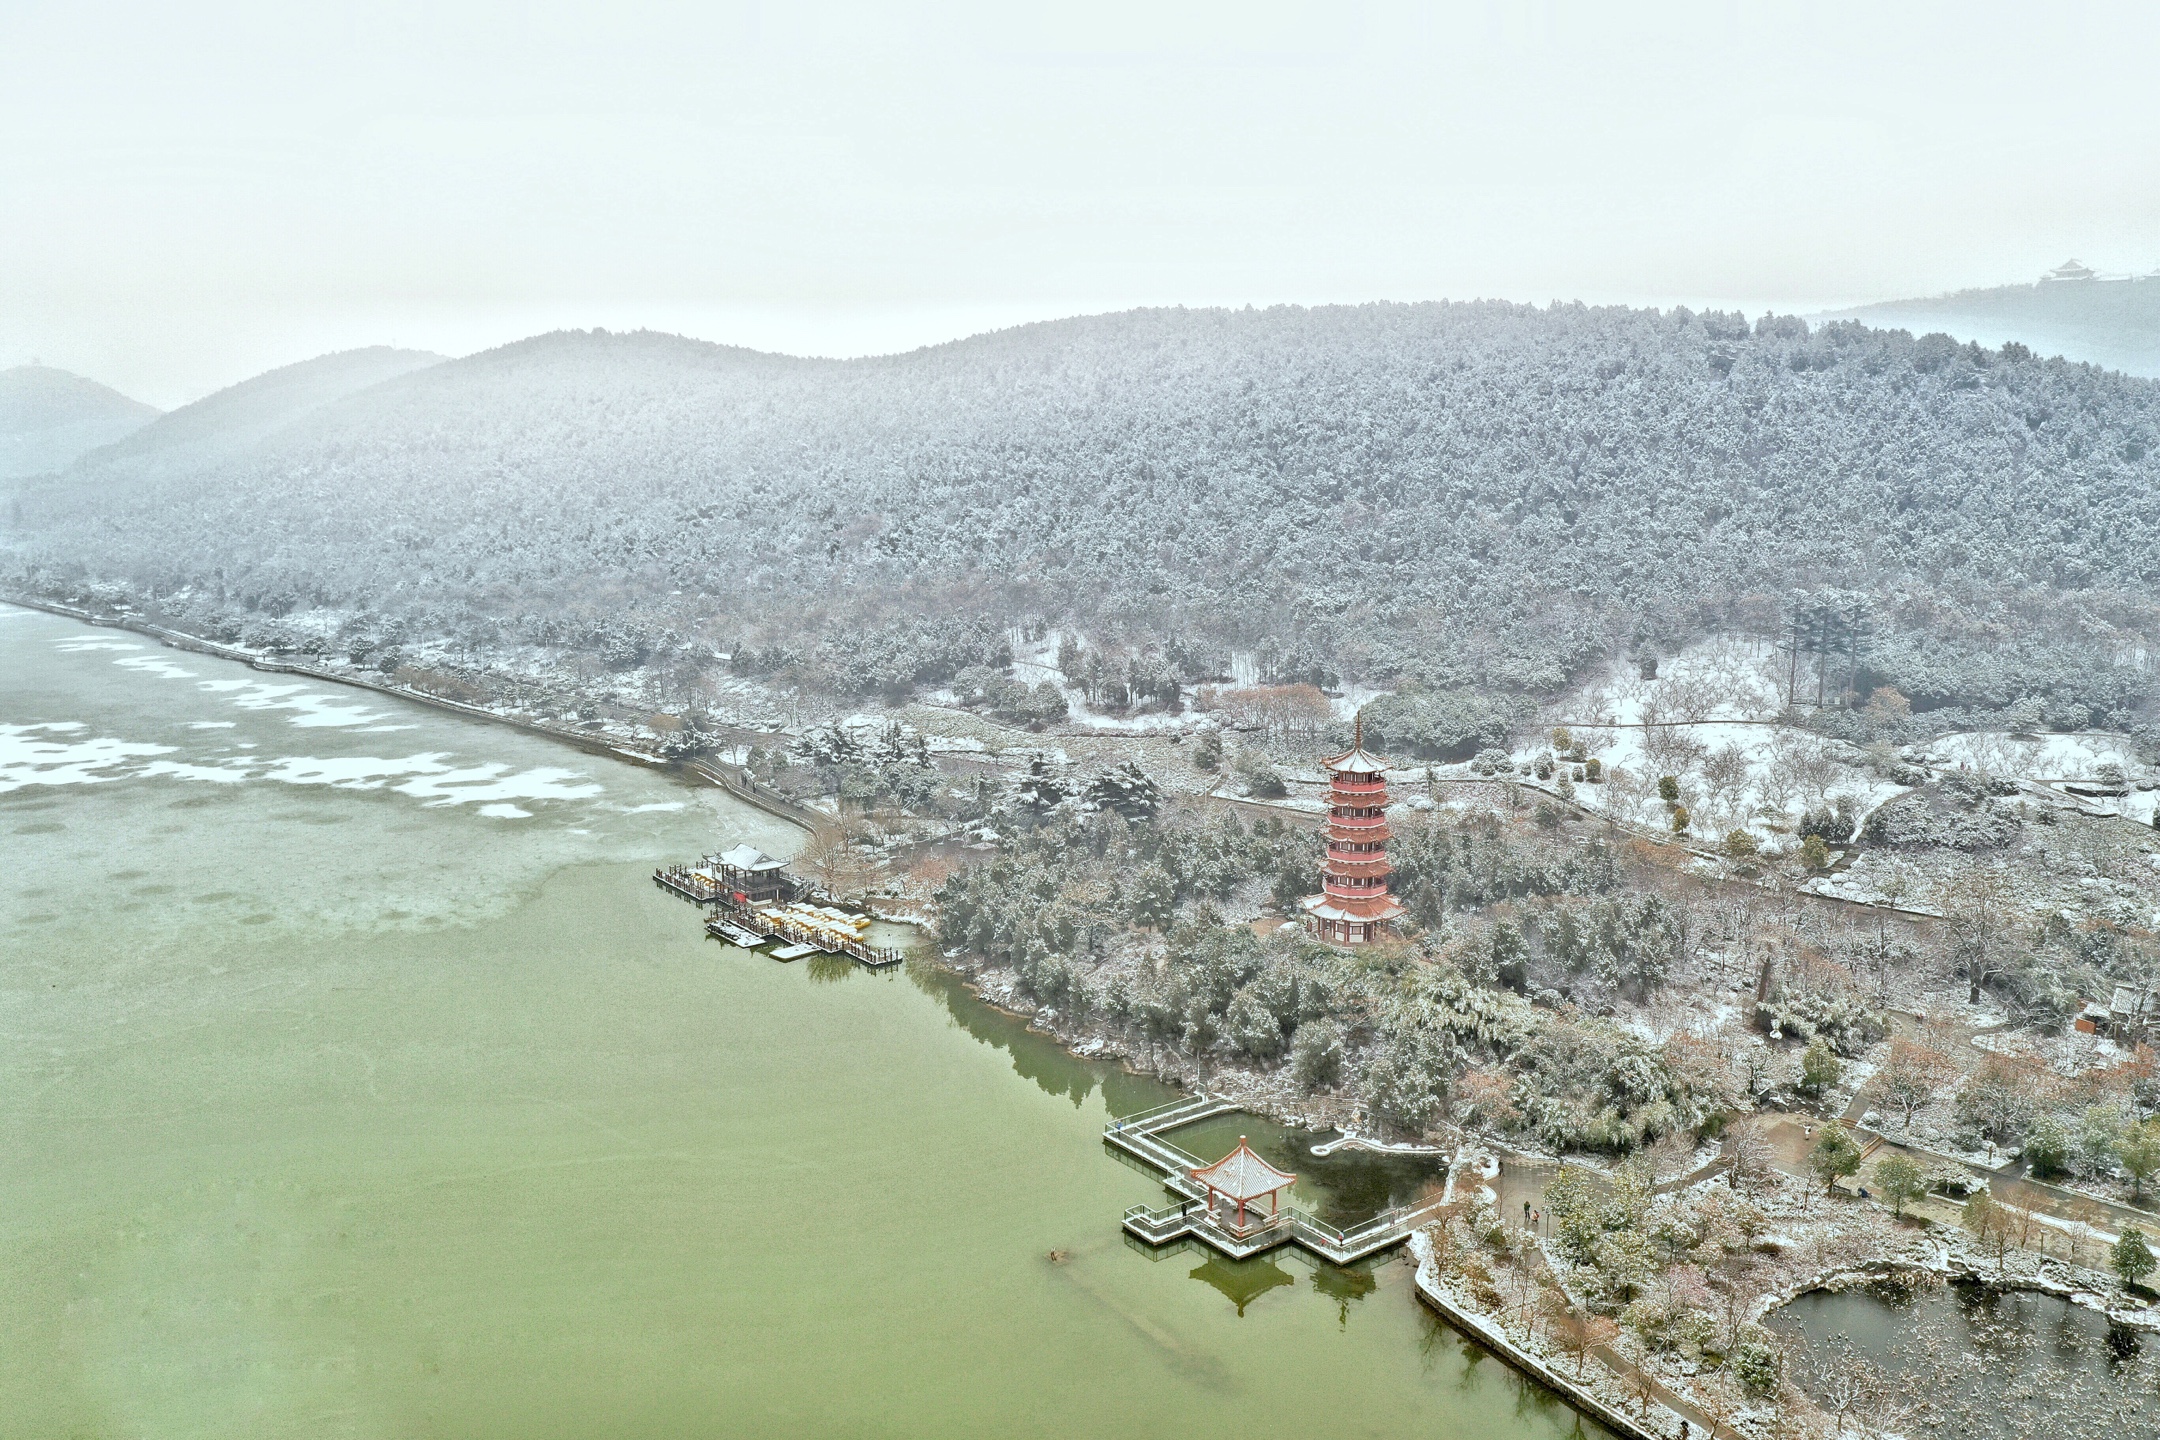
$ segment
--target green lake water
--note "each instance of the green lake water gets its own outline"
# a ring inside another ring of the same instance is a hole
[[[1227,1424],[1253,1435],[1549,1437],[1586,1433],[1575,1417],[1425,1313],[1400,1262],[1337,1271],[1289,1252],[1242,1266],[1127,1243],[1118,1215],[1164,1192],[1099,1143],[1105,1120],[1164,1098],[1156,1084],[1076,1059],[932,973],[779,964],[702,939],[695,910],[649,884],[652,865],[744,839],[783,854],[795,841],[785,824],[671,776],[358,691],[257,672],[37,613],[0,607],[0,1435],[33,1437],[1166,1436]],[[1308,1201],[1356,1209],[1416,1184],[1401,1173],[1309,1166]]]

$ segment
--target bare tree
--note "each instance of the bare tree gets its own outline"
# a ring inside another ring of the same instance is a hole
[[[1618,1334],[1618,1326],[1613,1320],[1595,1314],[1569,1300],[1564,1292],[1556,1288],[1546,1299],[1547,1315],[1556,1327],[1563,1350],[1574,1358],[1576,1379],[1585,1376],[1588,1356],[1594,1351],[1610,1343]]]
[[[1257,726],[1265,735],[1286,740],[1318,734],[1332,716],[1332,708],[1323,693],[1310,684],[1247,687],[1213,692],[1210,703],[1234,723]]]
[[[1634,1363],[1628,1368],[1623,1377],[1625,1388],[1630,1397],[1636,1401],[1640,1415],[1647,1417],[1651,1405],[1658,1397],[1659,1387],[1655,1378],[1650,1372],[1646,1363]]]
[[[1714,808],[1722,816],[1729,816],[1737,810],[1748,785],[1751,769],[1747,754],[1737,743],[1730,743],[1711,751],[1702,762],[1702,775]]]
[[[1762,1122],[1751,1117],[1738,1120],[1728,1130],[1723,1143],[1723,1157],[1729,1162],[1728,1179],[1733,1188],[1746,1194],[1771,1175],[1774,1167],[1775,1152],[1763,1130]]]
[[[2007,1270],[2007,1253],[2014,1242],[2015,1220],[2010,1207],[2001,1204],[1984,1190],[1966,1202],[1960,1217],[1960,1224],[1983,1250],[1993,1254],[2000,1273]]]
[[[873,868],[869,857],[858,848],[861,828],[858,818],[844,816],[840,825],[818,831],[793,863],[827,896],[840,900],[855,894],[866,885]]]
[[[1714,1372],[1706,1372],[1696,1377],[1692,1389],[1696,1407],[1710,1424],[1707,1440],[1717,1440],[1745,1407],[1724,1375]]]
[[[1882,1103],[1901,1112],[1905,1129],[1909,1131],[1914,1115],[1955,1082],[1961,1072],[1948,1054],[1925,1041],[1899,1038],[1892,1041],[1888,1057],[1868,1085]]]
[[[1979,1004],[1985,984],[2006,967],[2002,935],[2011,917],[2011,893],[2007,877],[2000,868],[1969,860],[1944,892],[1946,919],[1957,958],[1966,971],[1969,982],[1969,1003]]]
[[[1843,1334],[1832,1338],[1803,1361],[1801,1384],[1809,1399],[1833,1422],[1834,1432],[1840,1436],[1855,1425],[1864,1432],[1879,1429],[1892,1408],[1895,1387]]]

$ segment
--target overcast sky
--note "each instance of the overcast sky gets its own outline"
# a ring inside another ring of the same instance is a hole
[[[0,0],[0,366],[41,358],[165,406],[325,350],[386,341],[462,354],[547,328],[642,325],[795,353],[852,354],[909,347],[1020,320],[1146,304],[1501,297],[1815,308],[2028,278],[2071,255],[2110,270],[2160,267],[2160,6],[1485,4],[1481,5],[1072,3],[947,6],[792,4],[141,4]]]

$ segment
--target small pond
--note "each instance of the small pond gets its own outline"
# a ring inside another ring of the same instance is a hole
[[[1890,1281],[1804,1295],[1774,1314],[1768,1324],[1788,1340],[1795,1378],[1820,1400],[1832,1399],[1840,1386],[1826,1374],[1871,1367],[1882,1379],[1878,1424],[1912,1435],[1954,1435],[1982,1440],[2026,1440],[2030,1437],[2160,1435],[2160,1338],[2111,1326],[2105,1316],[2045,1294],[1930,1281],[1912,1286]]]
[[[1231,1152],[1241,1137],[1265,1160],[1299,1177],[1289,1199],[1326,1223],[1342,1226],[1354,1225],[1388,1209],[1439,1194],[1445,1185],[1447,1166],[1443,1157],[1391,1155],[1351,1148],[1316,1157],[1311,1147],[1339,1138],[1339,1132],[1289,1126],[1249,1113],[1237,1112],[1173,1130],[1163,1138],[1209,1163]]]

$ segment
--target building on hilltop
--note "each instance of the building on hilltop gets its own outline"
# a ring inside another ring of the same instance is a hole
[[[1405,912],[1389,893],[1386,845],[1390,835],[1385,813],[1389,798],[1385,778],[1386,762],[1363,749],[1361,721],[1351,751],[1322,761],[1330,776],[1329,811],[1321,893],[1302,900],[1308,928],[1320,940],[1353,946],[1376,939]]]

